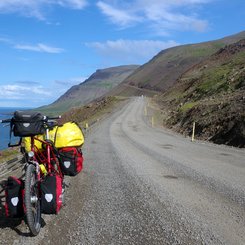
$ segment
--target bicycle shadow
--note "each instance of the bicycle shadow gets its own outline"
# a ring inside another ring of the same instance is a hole
[[[6,181],[4,180],[0,182],[0,229],[9,228],[16,232],[19,235],[25,237],[30,237],[32,236],[30,232],[24,232],[22,231],[23,227],[21,227],[20,228],[21,224],[27,225],[26,221],[24,217],[20,218],[11,218],[6,216],[5,203],[5,189],[4,189]],[[41,227],[44,227],[46,224],[44,220],[42,218],[41,223]]]

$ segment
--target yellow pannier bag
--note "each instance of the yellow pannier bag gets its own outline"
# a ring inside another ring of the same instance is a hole
[[[32,151],[31,150],[31,137],[24,137],[22,140],[22,141],[24,144],[24,145],[26,152]],[[42,143],[40,141],[36,140],[34,140],[34,142],[35,146],[39,149],[42,149]],[[42,135],[36,135],[38,136],[34,136],[39,139],[44,140],[44,136]]]
[[[54,143],[55,147],[59,148],[75,146],[74,147],[82,146],[84,142],[84,136],[82,131],[80,127],[74,122],[68,122],[60,126],[56,126],[51,130],[49,132],[49,137]],[[24,137],[23,140],[25,149],[27,152],[31,151],[31,138],[29,137]],[[34,144],[38,149],[42,149],[42,144],[39,140],[34,140]],[[38,135],[34,137],[36,137],[42,140],[44,140],[44,135]]]
[[[84,136],[82,131],[80,127],[74,122],[67,122],[61,126],[57,126],[53,128],[53,129],[49,131],[50,140],[52,140],[57,148],[60,148],[74,146],[79,147],[77,146],[82,146],[84,142]]]

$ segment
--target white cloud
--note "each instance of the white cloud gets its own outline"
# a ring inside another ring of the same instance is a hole
[[[106,59],[109,57],[116,60],[121,61],[121,63],[125,62],[129,62],[137,64],[142,64],[150,59],[159,52],[164,49],[179,45],[175,41],[171,41],[163,42],[165,41],[145,40],[128,40],[118,39],[120,40],[113,41],[109,40],[103,43],[101,42],[97,42],[87,43],[86,46],[93,48],[101,55]]]
[[[207,29],[208,25],[208,22],[204,20],[200,20],[198,19],[194,16],[188,16],[181,14],[173,14],[166,12],[162,21],[158,20],[151,24],[156,33],[161,33],[161,31],[165,31],[166,34],[168,34],[168,31],[173,30],[189,31],[190,30],[192,31],[203,32]]]
[[[34,98],[38,96],[41,97],[46,97],[46,98],[50,96],[50,94],[49,90],[47,90],[42,86],[40,84],[34,83],[28,82],[30,83],[22,83],[24,84],[15,83],[3,85],[0,85],[0,97],[4,98],[6,100],[20,100],[28,98],[31,96]]]
[[[38,52],[53,53],[60,53],[64,51],[63,49],[55,47],[53,47],[40,43],[36,45],[22,45],[18,44],[13,47],[16,49],[25,50]]]
[[[32,81],[19,81],[0,85],[0,106],[5,107],[11,106],[18,107],[37,107],[52,103],[68,90],[71,86],[79,84],[85,80],[85,77],[76,77],[69,79],[65,79],[54,81],[50,81],[45,83],[46,85],[41,84],[43,83]],[[31,97],[31,100],[27,99]]]
[[[154,28],[158,34],[167,35],[170,31],[175,30],[189,30],[193,31],[202,32],[206,30],[208,26],[207,20],[200,18],[196,12],[199,8],[211,1],[212,0],[151,0],[153,1],[145,0],[136,0],[128,2],[122,1],[118,1],[104,0],[97,3],[98,8],[102,11],[103,14],[107,16],[112,23],[124,28],[129,26],[136,25],[140,23],[140,25],[147,25]]]
[[[64,49],[56,47],[54,47],[41,43],[39,43],[35,45],[30,45],[16,44],[15,41],[12,40],[8,38],[0,37],[0,43],[5,43],[3,44],[11,45],[13,48],[21,50],[25,50],[37,52],[50,53],[61,53],[65,51]]]
[[[11,40],[8,38],[0,37],[0,42],[3,43],[8,44],[12,44],[13,43],[12,40]]]
[[[58,4],[62,6],[71,8],[76,9],[82,9],[89,3],[85,0],[63,0],[55,1],[56,0],[52,1],[54,5],[55,4]]]
[[[54,96],[51,90],[45,87],[41,84],[37,82],[25,81],[19,81],[21,82],[16,82],[0,85],[0,106],[15,107],[37,107],[45,104]]]
[[[73,9],[82,9],[88,4],[88,0],[34,0],[1,0],[0,3],[0,13],[18,13],[24,16],[30,17],[34,17],[40,20],[45,20],[45,8],[46,10],[48,6],[53,6],[57,5]]]
[[[122,27],[125,27],[135,22],[139,22],[141,18],[139,17],[138,17],[129,11],[126,11],[115,8],[112,6],[101,1],[100,0],[97,4],[98,8],[99,7],[103,14],[107,15],[112,22]]]

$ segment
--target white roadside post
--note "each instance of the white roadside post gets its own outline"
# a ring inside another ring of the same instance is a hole
[[[192,135],[191,141],[193,142],[194,141],[195,133],[195,122],[193,122],[193,126]]]
[[[152,127],[154,127],[154,117],[152,115]]]

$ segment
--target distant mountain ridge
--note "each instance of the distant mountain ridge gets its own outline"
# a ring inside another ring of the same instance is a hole
[[[245,147],[245,38],[245,31],[237,34],[213,41],[201,43],[184,45],[171,48],[162,51],[145,64],[141,66],[121,83],[110,92],[109,95],[136,96],[144,94],[150,96],[155,95],[154,100],[158,105],[160,109],[161,124],[186,135],[191,135],[193,122],[196,122],[196,137],[218,143],[231,145],[239,147]]]
[[[57,113],[61,113],[70,109],[70,108],[84,105],[102,96],[136,96],[144,94],[144,95],[151,96],[162,93],[172,87],[180,76],[189,69],[211,55],[227,45],[236,42],[245,37],[245,31],[237,34],[213,41],[194,44],[190,44],[174,47],[161,51],[148,62],[141,66],[135,65],[127,65],[102,69],[98,70],[90,76],[87,80],[80,84],[73,86],[63,95],[50,105],[39,108],[42,111],[53,111]]]
[[[229,36],[218,40],[194,44],[183,45],[163,50],[142,66],[123,66],[99,70],[92,74],[88,80],[81,84],[74,86],[49,107],[57,112],[60,107],[64,111],[70,108],[90,103],[90,105],[72,110],[70,114],[74,115],[78,114],[82,117],[76,117],[82,120],[84,112],[87,108],[97,108],[98,110],[106,105],[108,101],[113,100],[114,96],[121,96],[126,97],[144,95],[151,96],[158,105],[160,110],[161,124],[169,127],[179,132],[190,135],[193,122],[196,122],[196,133],[199,138],[211,140],[217,143],[222,143],[241,147],[245,146],[245,61],[245,30],[235,35]],[[101,99],[95,101],[96,97]]]
[[[127,77],[135,71],[139,66],[137,65],[126,65],[124,66],[120,66],[107,68],[98,70],[82,83],[73,86],[65,93],[61,96],[54,102],[50,105],[39,108],[40,111],[54,111],[60,113],[68,110],[73,107],[81,106],[87,104],[96,99],[104,95],[123,81]]]
[[[203,60],[216,52],[227,45],[234,43],[244,38],[245,38],[245,30],[243,32],[217,40],[194,44],[190,44],[178,46],[167,49],[160,52],[155,56],[148,62],[141,66],[133,73],[129,76],[118,86],[109,93],[112,95],[128,95],[130,96],[144,94],[144,90],[147,95],[166,91],[174,85],[179,77],[186,71]],[[148,93],[150,89],[151,93]]]

